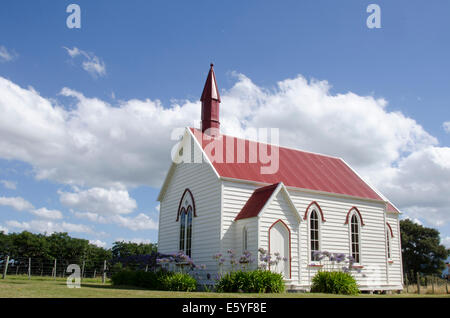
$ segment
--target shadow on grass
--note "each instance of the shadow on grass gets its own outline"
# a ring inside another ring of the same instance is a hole
[[[83,283],[82,282],[81,287],[86,288],[100,289],[119,290],[133,290],[152,291],[158,291],[156,290],[148,289],[140,287],[132,286],[127,286],[123,285],[119,286],[111,285],[98,284],[88,283]]]

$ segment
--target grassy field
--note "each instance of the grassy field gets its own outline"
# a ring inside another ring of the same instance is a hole
[[[146,290],[132,287],[118,287],[112,286],[109,282],[102,284],[100,279],[85,279],[82,284],[81,288],[68,288],[66,284],[66,279],[62,278],[53,279],[49,277],[33,277],[29,280],[27,276],[7,276],[5,280],[0,279],[0,298],[12,298],[29,297],[34,298],[38,297],[45,298],[126,298],[130,297],[135,298],[237,298],[257,298],[272,297],[295,298],[328,297],[346,297],[326,294],[304,293],[261,294],[226,293],[187,292],[171,292]],[[392,297],[396,298],[403,297],[450,297],[450,295],[428,295],[406,294],[385,295],[373,295],[363,294],[356,297]]]

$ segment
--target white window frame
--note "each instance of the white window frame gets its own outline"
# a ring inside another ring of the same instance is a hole
[[[352,226],[352,222],[353,216],[355,216],[357,221],[358,227],[358,243],[357,241],[358,247],[359,260],[357,263],[356,258],[354,264],[354,265],[358,266],[362,264],[362,243],[361,245],[362,239],[361,241],[362,233],[362,226],[361,219],[358,213],[354,210],[353,209],[349,216],[349,220],[348,224],[349,228],[349,248],[349,255],[353,257],[353,243]]]
[[[312,255],[311,242],[311,215],[314,210],[316,214],[318,221],[318,236],[319,252],[322,248],[322,237],[321,233],[322,223],[321,214],[318,206],[314,205],[313,205],[309,208],[308,213],[307,221],[308,237],[308,243],[307,241],[308,247],[308,256],[309,264],[311,265],[315,265],[319,263],[319,261],[315,260],[314,261]]]
[[[248,251],[248,231],[247,226],[244,226],[242,232],[242,250],[243,252]]]

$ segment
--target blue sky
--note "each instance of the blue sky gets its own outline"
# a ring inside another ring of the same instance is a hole
[[[387,113],[401,112],[405,118],[402,123],[412,120],[436,141],[428,141],[428,150],[397,148],[400,157],[389,161],[389,167],[403,169],[395,179],[416,184],[425,183],[439,193],[410,204],[403,199],[409,194],[399,191],[395,185],[386,186],[378,180],[377,185],[408,216],[423,224],[437,227],[450,246],[450,215],[446,189],[449,184],[446,180],[433,181],[405,175],[417,164],[431,170],[438,176],[450,175],[447,162],[450,133],[445,130],[444,123],[450,121],[450,35],[447,22],[450,5],[448,1],[248,1],[241,2],[219,1],[7,1],[0,4],[0,47],[10,56],[0,62],[0,77],[21,88],[21,93],[38,94],[53,106],[57,105],[68,111],[93,103],[95,98],[107,104],[110,110],[134,100],[144,101],[148,99],[167,110],[179,103],[191,115],[189,103],[198,102],[210,62],[214,61],[219,87],[225,96],[232,97],[248,88],[240,74],[251,80],[251,84],[274,95],[279,93],[278,83],[301,76],[308,80],[315,79],[329,82],[329,95],[353,93],[362,98],[382,99],[388,102],[383,111]],[[0,157],[0,198],[22,198],[34,207],[13,207],[10,199],[0,206],[0,226],[12,232],[26,227],[38,231],[46,226],[32,224],[40,215],[30,212],[42,208],[61,211],[63,218],[46,220],[58,228],[73,229],[82,224],[91,230],[70,233],[108,246],[116,239],[157,241],[157,232],[150,223],[145,229],[138,229],[123,219],[96,221],[85,216],[97,209],[79,199],[121,194],[126,206],[115,214],[132,220],[141,213],[145,215],[144,222],[157,221],[156,199],[160,178],[147,182],[119,176],[107,179],[108,171],[92,168],[98,175],[79,177],[65,173],[49,173],[53,164],[59,167],[70,158],[61,155],[61,159],[38,158],[41,153],[18,137],[27,133],[0,128],[0,137],[8,141]],[[81,29],[69,29],[66,25],[66,8],[72,2],[81,7]],[[381,29],[369,29],[366,25],[367,7],[372,2],[381,7]],[[169,155],[159,154],[158,160],[167,162],[153,164],[147,174],[158,173],[169,166]],[[291,142],[293,138],[285,137],[294,146],[311,150],[326,150],[326,138],[321,146]],[[373,169],[350,157],[353,163],[370,178]],[[42,139],[26,139],[36,147],[47,142],[44,133]],[[77,194],[78,203],[65,199],[63,193]],[[422,216],[426,210],[434,209],[431,218]],[[422,144],[425,136],[411,140],[415,144]],[[150,152],[165,148],[149,146]],[[88,62],[101,68],[88,69]],[[89,101],[81,101],[77,93],[86,97]],[[12,136],[16,136],[20,142],[14,145]],[[148,139],[149,145],[154,143],[151,134]],[[226,111],[225,97],[221,106]],[[63,87],[71,90],[61,94]],[[443,221],[434,224],[436,217]],[[159,122],[148,122],[149,127]],[[184,118],[189,122],[197,118]]]

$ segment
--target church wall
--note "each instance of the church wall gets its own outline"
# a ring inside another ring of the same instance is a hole
[[[269,229],[273,224],[279,220],[282,220],[289,229],[290,233],[291,243],[291,279],[294,281],[298,281],[298,271],[299,261],[298,254],[299,222],[298,218],[286,199],[282,189],[270,203],[269,206],[264,209],[259,218],[259,227],[260,233],[259,237],[260,247],[261,247],[268,251],[269,249]],[[273,253],[271,253],[273,258]]]
[[[391,262],[388,263],[388,267],[389,283],[391,284],[395,284],[399,285],[403,284],[402,264],[401,255],[401,240],[399,230],[399,219],[397,213],[386,213],[386,220],[390,225],[392,229],[393,235],[390,239],[391,253]]]
[[[385,230],[386,226],[384,207],[384,202],[374,202],[350,198],[346,198],[324,194],[293,190],[289,188],[290,196],[302,218],[298,232],[300,243],[295,251],[298,271],[297,282],[299,286],[309,286],[312,278],[319,268],[310,266],[307,222],[303,218],[306,209],[312,201],[317,201],[322,208],[326,222],[321,225],[321,250],[326,250],[330,252],[344,253],[348,256],[351,252],[350,239],[350,227],[345,222],[348,211],[354,206],[358,208],[366,225],[361,226],[361,263],[363,267],[360,274],[355,272],[355,276],[362,287],[366,289],[383,289],[388,283]],[[223,206],[222,237],[222,250],[226,252],[227,248],[235,248],[236,244],[235,240],[240,238],[234,235],[233,220],[245,204],[255,189],[261,186],[247,183],[223,180]],[[389,283],[390,288],[401,288],[399,277],[401,278],[401,264],[394,260],[389,272],[390,277],[397,277]],[[259,233],[261,245],[265,242],[264,233],[265,229],[260,228]],[[392,249],[399,251],[398,243],[392,241]],[[292,263],[292,275],[296,268]]]
[[[179,239],[180,223],[176,221],[179,203],[185,189],[189,188],[192,193],[195,203],[197,216],[193,218],[192,251],[192,258],[197,265],[205,264],[210,272],[217,270],[216,262],[212,259],[212,255],[219,252],[220,248],[220,234],[221,192],[221,184],[210,165],[206,163],[179,163],[175,168],[168,186],[160,204],[159,232],[158,237],[158,251],[162,253],[173,253],[179,251]],[[201,156],[200,152],[195,155]]]

